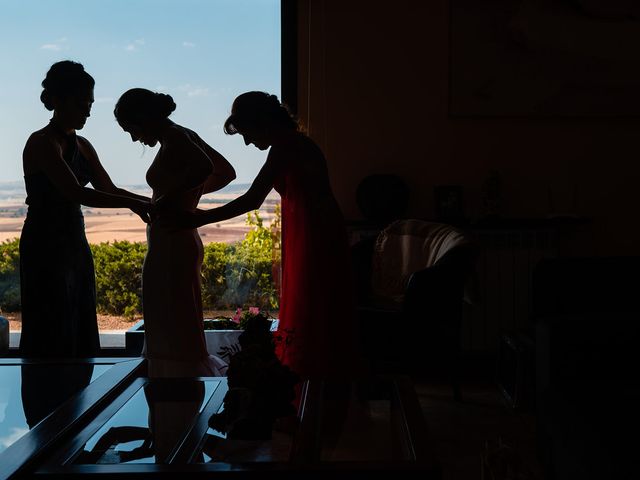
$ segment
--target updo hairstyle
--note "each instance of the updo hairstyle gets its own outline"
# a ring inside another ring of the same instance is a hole
[[[43,88],[40,98],[46,109],[50,111],[54,110],[53,98],[58,98],[62,99],[70,97],[87,90],[93,89],[95,82],[92,76],[85,71],[82,64],[68,60],[54,63],[50,68],[41,84]]]
[[[151,121],[160,121],[168,118],[172,112],[176,109],[176,105],[173,99],[170,95],[156,92],[141,88],[135,88],[127,91],[119,98],[114,110],[114,114],[117,120],[121,124],[126,123],[134,125],[139,125]]]

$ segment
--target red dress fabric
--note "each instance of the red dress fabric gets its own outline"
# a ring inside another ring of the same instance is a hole
[[[279,323],[276,341],[277,354],[282,362],[303,378],[346,378],[354,376],[358,349],[355,329],[356,319],[352,294],[351,269],[347,236],[343,217],[331,191],[325,160],[319,148],[307,137],[299,135],[294,155],[286,155],[287,160],[281,163],[274,187],[281,196],[283,267]]]

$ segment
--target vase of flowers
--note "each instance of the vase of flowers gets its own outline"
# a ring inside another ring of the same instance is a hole
[[[254,318],[259,318],[267,322],[272,332],[277,326],[277,320],[271,317],[269,313],[260,309],[261,308],[253,306],[246,308],[237,308],[233,317],[224,317],[211,320],[205,320],[205,335],[208,351],[213,354],[217,355],[227,362],[230,360],[231,356],[240,351],[241,347],[239,340],[240,336],[245,329],[249,321]],[[214,331],[208,331],[210,329]]]
[[[228,362],[232,354],[240,350],[239,338],[250,318],[259,317],[268,320],[271,331],[275,331],[278,324],[278,319],[273,318],[268,312],[254,306],[246,308],[238,308],[233,316],[204,319],[204,325],[205,339],[208,352],[216,355]],[[127,353],[132,356],[140,355],[144,341],[144,321],[140,320],[125,333],[125,341]]]
[[[295,385],[300,381],[299,377],[279,361],[276,355],[271,321],[265,313],[258,310],[245,312],[244,319],[241,311],[237,311],[238,321],[243,320],[243,332],[238,339],[241,349],[230,356],[227,378],[229,389],[224,399],[224,410],[210,417],[209,426],[228,435],[228,439],[257,440],[270,439],[274,422],[279,418],[295,415],[296,411],[293,402],[295,395]]]

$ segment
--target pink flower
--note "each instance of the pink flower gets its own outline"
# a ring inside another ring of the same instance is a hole
[[[249,314],[252,315],[257,315],[261,312],[260,311],[258,307],[250,307],[249,310]]]
[[[239,307],[236,311],[235,315],[232,317],[232,321],[236,323],[240,323],[240,321],[242,313],[242,309],[240,308]]]

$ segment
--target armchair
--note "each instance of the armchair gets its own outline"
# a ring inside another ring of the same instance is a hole
[[[640,431],[640,382],[637,372],[638,346],[640,342],[640,307],[638,303],[640,256],[611,256],[607,257],[545,259],[538,264],[533,276],[534,311],[536,334],[536,430],[538,453],[547,478],[553,479],[576,478],[584,479],[637,478],[640,471],[640,460],[637,454],[637,441],[630,441]]]
[[[455,397],[460,398],[458,379],[460,363],[460,334],[465,286],[474,268],[477,248],[467,235],[450,225],[408,219],[393,222],[376,237],[360,241],[352,247],[357,308],[363,351],[373,371],[390,371],[418,374],[445,374],[452,383]]]

